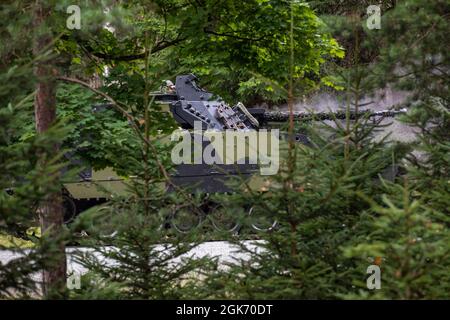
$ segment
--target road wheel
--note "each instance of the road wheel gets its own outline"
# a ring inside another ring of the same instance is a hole
[[[117,235],[118,231],[117,218],[117,214],[114,209],[114,206],[105,205],[97,209],[92,214],[92,224],[91,229],[88,233],[92,232],[101,238],[107,239],[108,238],[113,238]]]
[[[70,196],[64,195],[62,197],[63,208],[64,222],[66,224],[72,223],[75,218],[77,214],[77,208],[75,202]]]
[[[220,204],[215,204],[211,209],[208,215],[214,228],[220,232],[226,232],[233,233],[239,231],[240,225],[237,219],[239,216],[239,212],[238,212],[232,208],[227,208]]]
[[[174,209],[170,220],[171,226],[176,230],[181,233],[187,233],[191,231],[200,225],[202,221],[202,216],[196,209],[191,206],[185,206],[183,207]]]
[[[252,206],[249,210],[249,214],[251,223],[251,227],[255,230],[261,232],[267,232],[273,230],[278,225],[278,221],[267,215],[267,212],[258,206]]]

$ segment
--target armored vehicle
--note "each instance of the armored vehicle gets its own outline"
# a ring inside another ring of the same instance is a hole
[[[259,121],[263,121],[263,109],[256,109],[252,111],[255,116],[240,103],[233,107],[225,103],[220,97],[216,97],[211,93],[197,86],[195,75],[178,75],[175,86],[168,80],[162,90],[154,95],[157,103],[167,105],[169,111],[181,129],[179,133],[191,135],[194,142],[199,135],[200,142],[193,146],[193,152],[199,148],[201,156],[212,143],[214,150],[212,154],[217,158],[215,164],[201,162],[176,164],[175,169],[171,177],[171,183],[168,187],[169,192],[173,190],[173,185],[187,189],[193,192],[208,195],[214,193],[224,193],[233,191],[228,184],[229,177],[238,176],[248,181],[252,188],[258,188],[262,181],[259,177],[260,167],[256,159],[250,161],[249,157],[255,149],[251,141],[245,142],[246,149],[241,155],[234,145],[229,148],[229,144],[219,143],[217,134],[221,136],[228,132],[235,138],[239,138],[240,134],[244,139],[259,129],[260,125]],[[64,201],[66,210],[65,219],[69,223],[78,213],[93,205],[107,201],[110,195],[104,190],[112,190],[116,193],[127,192],[123,177],[118,176],[110,167],[100,171],[88,170],[82,173],[80,181],[76,181],[64,183]],[[216,139],[209,141],[202,136],[205,131],[216,135]],[[223,151],[219,156],[219,148]],[[254,152],[252,156],[259,155]],[[109,107],[105,105],[101,107]]]
[[[196,83],[197,79],[193,74],[177,76],[175,85],[170,81],[166,81],[159,92],[154,94],[155,102],[169,106],[168,110],[186,135],[186,130],[193,139],[204,132],[211,132],[217,135],[231,133],[246,138],[254,132],[259,132],[268,128],[274,123],[282,123],[287,121],[290,113],[269,111],[262,108],[252,108],[248,109],[241,103],[231,106],[227,104],[219,97],[201,88]],[[249,185],[253,188],[261,188],[263,180],[261,173],[261,162],[253,161],[249,158],[252,148],[256,148],[248,138],[245,151],[239,155],[234,152],[235,148],[228,145],[218,144],[216,139],[199,139],[199,145],[195,146],[200,149],[201,155],[212,143],[215,153],[222,148],[223,152],[216,163],[180,163],[176,165],[175,171],[171,177],[171,182],[177,186],[187,187],[194,192],[198,192],[206,194],[232,192],[227,182],[228,178],[237,175],[249,180]],[[79,181],[64,183],[65,194],[64,199],[66,210],[66,222],[70,221],[80,212],[96,204],[106,201],[110,195],[103,190],[113,190],[117,192],[125,192],[126,187],[122,177],[118,176],[110,167],[100,171],[86,170]],[[307,113],[295,112],[293,117],[306,121],[312,120],[345,119],[345,112],[329,113],[317,113],[313,115]],[[362,111],[358,114],[350,113],[352,118],[369,113],[375,117],[391,117],[405,110],[376,112]],[[298,142],[306,145],[310,143],[306,135],[296,134],[295,138]],[[268,143],[285,143],[286,138],[277,141],[272,140]]]

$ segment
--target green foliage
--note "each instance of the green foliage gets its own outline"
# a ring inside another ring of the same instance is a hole
[[[85,165],[89,165],[96,169],[111,167],[121,173],[128,174],[134,171],[128,164],[131,159],[126,159],[127,155],[134,157],[138,156],[140,141],[132,129],[129,121],[109,104],[96,98],[92,92],[75,84],[60,84],[57,91],[58,111],[58,116],[73,127],[64,143],[65,147],[72,150],[72,158],[78,158],[83,160]],[[105,89],[107,93],[115,97],[119,101],[130,106],[130,111],[139,119],[144,120],[142,109],[142,99],[138,96],[143,94],[143,77],[137,72],[130,75],[123,73],[124,67],[115,69]],[[160,107],[154,105],[148,119],[153,123],[151,134],[162,137],[174,128],[173,121],[167,112],[163,112]]]
[[[289,44],[290,6],[293,6],[294,32],[294,54],[296,58],[294,68],[293,80],[304,83],[303,92],[307,91],[320,77],[320,66],[326,58],[342,56],[342,52],[336,42],[325,33],[321,32],[321,22],[306,3],[285,1],[246,1],[245,3],[233,1],[225,1],[218,4],[207,1],[199,15],[197,11],[189,25],[195,27],[187,30],[196,34],[196,40],[187,41],[186,45],[176,49],[180,52],[175,56],[185,70],[192,68],[208,82],[215,83],[210,89],[219,93],[228,100],[245,99],[244,102],[251,103],[266,101],[279,102],[286,99],[286,94],[275,93],[272,86],[255,79],[255,74],[259,76],[281,84],[283,88],[289,76]],[[306,86],[306,80],[312,81]],[[199,34],[197,30],[205,30]]]
[[[279,229],[261,236],[266,242],[257,244],[263,251],[242,249],[252,257],[251,261],[242,261],[228,273],[220,273],[210,278],[207,284],[215,293],[211,296],[229,298],[345,298],[405,299],[448,298],[449,235],[448,230],[449,179],[448,172],[448,82],[442,78],[446,73],[442,66],[448,66],[443,47],[448,6],[441,2],[405,1],[396,5],[386,3],[381,32],[364,29],[365,20],[360,18],[367,7],[362,3],[334,4],[326,3],[316,6],[323,12],[336,7],[348,16],[325,17],[326,22],[334,27],[333,33],[346,48],[348,54],[342,63],[327,63],[326,70],[331,73],[332,84],[336,83],[345,88],[345,106],[348,111],[361,108],[360,98],[387,84],[410,92],[411,110],[403,120],[419,129],[418,141],[411,146],[389,145],[386,141],[374,142],[370,137],[380,126],[364,120],[336,122],[331,136],[321,132],[322,138],[314,138],[315,148],[296,148],[295,156],[282,167],[280,175],[266,184],[264,193],[241,195],[242,201],[259,207],[259,213],[268,222],[276,220],[280,223]],[[391,160],[396,164],[405,164],[406,180],[411,182],[408,188],[403,186],[403,179],[386,183],[378,178]],[[371,291],[366,287],[367,267],[380,261],[382,273],[382,289]],[[417,24],[418,16],[424,20]]]
[[[77,85],[69,84],[61,84],[58,89],[57,97],[58,105],[58,116],[73,126],[73,128],[65,141],[65,146],[74,151],[73,157],[77,157],[83,159],[85,163],[90,165],[96,169],[100,169],[109,166],[116,167],[118,162],[117,155],[123,152],[124,148],[132,149],[136,146],[136,142],[128,138],[132,135],[130,126],[127,122],[125,118],[111,107],[95,98],[91,92]]]
[[[118,15],[109,14],[104,18],[114,27],[115,33],[98,27],[106,20],[88,20],[90,27],[67,35],[59,45],[60,51],[75,55],[77,63],[92,70],[104,70],[105,63],[113,71],[117,66],[122,74],[120,64],[124,62],[129,69],[139,67],[138,61],[145,58],[144,46],[149,39],[152,44],[150,49],[154,54],[149,68],[161,77],[172,77],[177,74],[194,72],[203,78],[211,91],[216,92],[229,101],[242,100],[247,103],[265,102],[279,102],[285,100],[286,96],[276,92],[268,85],[262,85],[254,80],[255,74],[280,83],[284,86],[289,74],[288,66],[289,50],[288,46],[291,2],[282,0],[268,1],[251,1],[241,2],[232,0],[219,2],[213,1],[194,2],[181,0],[171,1],[136,2],[131,5],[125,2],[116,3],[114,10]],[[343,56],[343,52],[334,39],[322,31],[322,23],[305,2],[293,2],[295,61],[294,76],[295,80],[314,87],[320,82],[320,66],[327,58]],[[155,61],[155,57],[159,57],[161,62]],[[103,58],[102,62],[98,63],[98,58]]]
[[[167,229],[168,220],[180,202],[191,203],[193,208],[199,208],[195,197],[172,184],[168,175],[170,167],[170,144],[164,144],[150,136],[156,133],[164,133],[168,128],[161,120],[161,111],[149,99],[149,91],[154,80],[145,71],[116,74],[113,81],[106,86],[109,96],[120,103],[132,116],[128,120],[133,126],[126,135],[122,134],[124,142],[117,151],[119,155],[117,168],[128,174],[126,194],[112,194],[107,204],[93,208],[79,217],[73,225],[72,230],[83,230],[90,236],[86,243],[93,247],[92,251],[77,254],[78,261],[90,271],[82,290],[72,295],[77,298],[84,298],[173,299],[186,298],[190,297],[197,278],[201,276],[205,269],[216,267],[207,259],[197,259],[187,256],[188,252],[198,244],[198,235],[194,233],[185,236],[174,234],[173,229]],[[175,188],[168,193],[168,186]],[[144,120],[143,126],[139,120]]]
[[[152,192],[151,196],[145,200],[137,197],[141,194],[132,194],[127,198],[121,198],[110,201],[108,205],[101,208],[96,208],[82,215],[73,228],[82,228],[89,233],[89,244],[93,246],[91,251],[76,253],[76,260],[90,271],[90,275],[95,281],[90,281],[82,284],[81,290],[73,293],[75,298],[154,299],[170,299],[191,298],[198,278],[203,276],[204,271],[215,266],[207,259],[197,259],[189,257],[188,252],[196,246],[196,236],[191,235],[183,237],[179,237],[164,226],[168,214],[167,209],[173,202],[168,199],[164,192]],[[130,186],[134,191],[136,186]],[[150,187],[155,187],[152,183]]]
[[[449,283],[448,266],[450,262],[449,247],[450,235],[448,229],[449,217],[443,212],[439,211],[421,202],[420,198],[413,196],[407,186],[403,187],[399,184],[387,186],[389,196],[385,195],[381,204],[372,201],[372,214],[367,214],[356,229],[353,244],[345,246],[344,254],[348,257],[357,259],[361,280],[365,272],[363,263],[370,258],[381,257],[382,290],[375,290],[373,295],[368,294],[364,283],[355,279],[354,284],[358,287],[363,287],[357,293],[348,293],[343,297],[350,298],[405,299],[448,299]],[[367,228],[370,228],[371,232],[367,234]]]
[[[155,146],[157,151],[150,151],[142,140],[137,139],[142,143],[138,146],[142,152],[129,153],[125,158],[127,172],[134,177],[127,182],[127,194],[113,194],[110,200],[107,204],[93,208],[79,217],[72,226],[73,230],[85,230],[89,237],[84,243],[92,247],[92,251],[77,253],[77,261],[90,271],[81,290],[73,293],[74,298],[157,299],[176,299],[192,297],[197,281],[207,270],[216,267],[209,259],[195,259],[186,254],[196,246],[201,238],[197,232],[185,235],[176,234],[173,229],[167,229],[168,220],[179,203],[191,202],[194,208],[198,206],[195,198],[183,190],[167,192],[165,180],[158,165],[162,164],[168,168],[168,149]]]
[[[405,153],[403,146],[372,141],[371,136],[376,127],[367,123],[367,119],[360,119],[347,131],[341,127],[333,128],[326,126],[319,129],[306,128],[313,143],[313,147],[295,145],[294,160],[289,161],[289,157],[285,156],[278,175],[267,178],[264,192],[251,192],[237,196],[241,202],[253,206],[256,217],[261,225],[270,226],[273,221],[278,221],[279,226],[269,232],[260,234],[260,238],[266,241],[257,244],[261,249],[256,252],[243,249],[251,255],[251,261],[243,261],[229,273],[211,279],[210,285],[217,290],[216,294],[222,297],[261,299],[304,299],[335,298],[341,293],[348,292],[351,288],[355,263],[342,255],[341,246],[352,241],[354,233],[362,214],[368,209],[368,205],[358,199],[357,192],[367,195],[378,195],[383,192],[383,186],[380,182],[379,178],[394,160],[395,164]]]

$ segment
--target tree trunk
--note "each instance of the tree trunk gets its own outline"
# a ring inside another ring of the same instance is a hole
[[[53,60],[45,57],[43,59],[41,55],[51,47],[53,38],[50,29],[45,25],[46,21],[50,15],[51,9],[44,4],[45,1],[41,1],[37,0],[35,4],[34,19],[34,26],[36,34],[34,41],[33,51],[35,57],[39,57],[35,67],[34,73],[38,80],[36,88],[36,94],[34,103],[36,127],[38,134],[44,132],[49,129],[56,119],[56,79],[55,81],[56,69]],[[64,297],[66,289],[66,265],[65,244],[62,238],[63,230],[63,215],[61,193],[57,192],[48,195],[44,201],[39,205],[39,215],[42,235],[45,235],[46,241],[50,241],[52,245],[51,252],[51,259],[48,260],[48,264],[43,271],[43,293],[46,298],[60,298]],[[45,166],[46,157],[43,154],[42,161],[42,165]],[[58,152],[59,146],[55,146],[54,151]]]

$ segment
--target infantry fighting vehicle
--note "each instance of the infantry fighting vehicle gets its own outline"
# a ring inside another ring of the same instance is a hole
[[[172,116],[182,129],[191,131],[196,128],[202,131],[210,131],[222,133],[233,131],[244,134],[269,127],[274,123],[287,122],[290,113],[267,111],[262,108],[252,108],[248,109],[240,103],[234,106],[228,105],[219,97],[199,87],[196,82],[197,78],[193,74],[177,76],[175,86],[172,82],[167,81],[161,91],[154,94],[155,100],[159,103],[167,105]],[[200,192],[205,194],[231,192],[232,191],[226,182],[228,177],[238,175],[244,178],[248,178],[252,187],[257,188],[261,187],[260,167],[258,163],[247,163],[250,161],[237,162],[236,156],[233,163],[229,164],[224,158],[222,164],[188,163],[178,164],[174,173],[171,178],[172,183],[181,187],[188,187],[195,192]],[[115,192],[125,192],[126,187],[121,178],[110,168],[99,171],[87,170],[80,175],[80,181],[69,182],[64,184],[65,193],[64,200],[66,211],[65,218],[67,222],[71,221],[78,213],[96,204],[106,201],[109,197],[105,190],[111,189]],[[334,113],[315,113],[313,118],[317,120],[336,119],[343,119],[347,116],[344,111]],[[385,111],[370,113],[370,116],[390,117],[402,111]],[[294,118],[307,121],[313,119],[309,113],[294,112]],[[298,134],[294,137],[299,143],[310,144],[306,135]],[[206,142],[202,141],[200,148],[202,152],[212,141]],[[362,111],[359,115],[352,113],[351,118],[365,114],[368,111]],[[248,160],[248,152],[243,154],[244,160]],[[229,230],[233,230],[237,227],[233,225]],[[224,146],[214,145],[216,149]],[[224,153],[226,158],[228,154],[225,149]],[[262,229],[255,225],[255,229]],[[273,223],[268,227],[274,227]]]
[[[178,187],[187,188],[190,192],[201,193],[207,196],[214,193],[234,192],[227,183],[229,178],[237,175],[248,182],[252,188],[258,188],[263,181],[259,176],[261,169],[258,163],[258,146],[252,145],[252,141],[245,139],[260,128],[264,120],[264,109],[247,110],[240,102],[234,108],[225,103],[222,99],[199,87],[196,83],[196,77],[190,74],[177,76],[175,86],[168,80],[160,91],[154,94],[156,102],[168,106],[168,110],[181,129],[180,134],[187,134],[192,136],[194,153],[199,149],[199,154],[203,155],[205,149],[212,144],[214,150],[212,154],[217,158],[213,164],[204,163],[203,159],[194,163],[177,163],[174,172],[171,176],[171,183],[168,187],[168,192],[173,191],[174,185]],[[112,190],[116,193],[126,193],[126,186],[123,179],[110,168],[98,171],[86,170],[80,175],[81,181],[68,182],[64,184],[65,221],[69,222],[80,212],[93,205],[106,201],[110,195],[104,190]],[[225,143],[216,138],[209,141],[204,141],[203,132],[208,132],[222,136],[227,132],[231,133],[236,139],[240,134],[244,137],[244,152],[240,154],[239,147]],[[271,145],[278,143],[278,137],[273,137],[267,134],[269,140],[266,146],[270,154]],[[218,209],[216,205],[209,204],[205,211]],[[196,136],[200,136],[200,143],[195,144]],[[250,160],[251,155],[257,159]],[[224,152],[219,154],[219,148]]]

